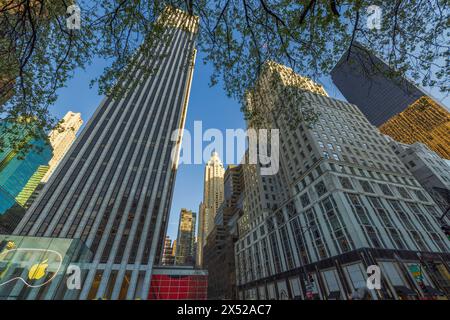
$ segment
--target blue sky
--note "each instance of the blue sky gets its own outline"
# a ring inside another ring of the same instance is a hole
[[[245,125],[239,103],[227,97],[220,83],[213,87],[209,87],[209,78],[212,72],[212,67],[203,63],[203,56],[201,51],[197,56],[185,128],[193,134],[194,121],[202,121],[203,131],[209,128],[215,128],[225,132],[225,129],[245,128]],[[90,118],[102,99],[98,94],[97,87],[89,88],[90,80],[100,75],[108,62],[98,58],[84,70],[80,69],[75,72],[75,76],[68,82],[65,88],[60,89],[58,100],[51,109],[52,114],[60,118],[68,111],[81,112],[85,124]],[[186,208],[198,213],[198,208],[203,196],[203,175],[204,165],[182,164],[178,169],[168,230],[168,234],[172,239],[176,238],[180,208]],[[345,100],[338,90],[332,83],[328,77],[321,81],[330,96],[341,100]],[[450,98],[443,99],[442,95],[436,90],[430,90],[434,96],[448,106]],[[224,160],[226,156],[218,149],[220,157]],[[203,146],[209,144],[204,142]]]

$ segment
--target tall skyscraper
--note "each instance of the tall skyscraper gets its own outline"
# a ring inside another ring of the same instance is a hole
[[[197,237],[198,235],[197,244],[197,252],[196,263],[198,266],[202,266],[203,260],[203,248],[205,245],[207,237],[212,228],[216,211],[222,203],[223,199],[224,189],[224,168],[217,152],[213,152],[205,167],[204,176],[204,190],[203,199],[199,209],[199,219]]]
[[[176,246],[175,261],[175,265],[194,265],[195,261],[194,251],[195,233],[196,217],[196,213],[186,209],[182,209],[180,213],[179,224]]]
[[[432,199],[398,158],[379,131],[369,123],[357,106],[328,97],[320,85],[311,86],[309,80],[295,74],[291,69],[270,62],[265,64],[254,87],[247,97],[247,108],[263,110],[269,126],[280,130],[280,171],[274,175],[262,175],[260,165],[252,165],[256,168],[246,174],[244,164],[245,198],[250,207],[244,207],[244,213],[239,220],[239,238],[235,246],[239,298],[282,299],[346,299],[366,288],[367,269],[371,264],[380,266],[383,277],[381,290],[368,290],[367,295],[372,299],[398,299],[426,297],[450,294],[450,288],[447,281],[450,244],[440,228],[440,211]],[[290,115],[280,114],[280,106],[292,103],[300,112],[312,107],[319,119],[311,123],[302,121],[294,127],[288,125]],[[423,279],[419,280],[414,275],[420,264]],[[270,199],[272,203],[253,201],[254,197]],[[253,210],[254,205],[261,205],[260,209]]]
[[[49,169],[41,181],[44,183],[46,183],[55,170],[58,165],[73,143],[75,141],[77,132],[82,127],[83,121],[80,113],[76,113],[69,111],[63,118],[61,123],[60,128],[52,130],[52,131],[49,135],[49,140],[51,145],[53,149],[53,156],[48,165]]]
[[[403,143],[411,144],[415,142],[422,142],[442,157],[450,160],[450,112],[445,107],[407,79],[397,74],[395,70],[390,67],[361,44],[355,43],[350,52],[346,52],[331,72],[332,79],[341,92],[350,103],[356,104],[371,123],[379,128],[382,132]]]
[[[25,298],[93,299],[97,298],[118,299],[147,298],[154,263],[160,262],[177,168],[177,161],[171,162],[171,153],[178,154],[182,136],[174,142],[170,139],[175,129],[184,128],[195,57],[195,42],[199,19],[172,7],[167,7],[157,21],[163,32],[163,39],[151,48],[152,52],[147,58],[137,53],[138,65],[121,79],[121,85],[129,89],[120,97],[106,97],[99,106],[42,191],[14,233],[28,236],[81,239],[94,255],[83,268],[83,285],[81,290],[58,290],[56,282],[49,288],[24,288],[20,282],[9,292],[1,292],[2,296],[19,293]],[[154,72],[142,72],[142,65],[148,66]]]
[[[164,245],[162,261],[162,265],[173,265],[174,263],[174,247],[171,240],[169,236],[166,236]]]

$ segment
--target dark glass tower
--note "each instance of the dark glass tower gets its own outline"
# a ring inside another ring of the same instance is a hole
[[[167,224],[177,165],[171,161],[172,152],[179,150],[181,133],[175,142],[170,139],[175,129],[183,129],[185,120],[195,57],[195,41],[198,25],[198,19],[179,10],[167,7],[160,18],[167,41],[162,41],[153,48],[152,58],[144,59],[137,55],[141,65],[156,67],[153,73],[144,72],[138,67],[123,78],[123,85],[130,88],[121,98],[106,97],[100,105],[43,190],[15,231],[15,235],[58,238],[81,239],[92,252],[93,257],[83,270],[83,282],[81,290],[72,290],[56,296],[52,288],[43,293],[35,293],[33,297],[50,298],[93,299],[99,298],[114,299],[146,299],[148,295],[153,265],[159,261]]]

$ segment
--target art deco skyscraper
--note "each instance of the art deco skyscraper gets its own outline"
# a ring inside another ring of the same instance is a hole
[[[203,201],[200,205],[199,221],[198,226],[197,254],[196,261],[197,265],[201,267],[203,260],[203,248],[205,244],[207,236],[211,230],[215,215],[216,212],[223,200],[224,192],[224,174],[225,170],[217,152],[213,152],[205,167],[204,182],[204,190]]]
[[[61,123],[60,128],[52,130],[49,136],[49,140],[51,145],[53,149],[53,156],[48,165],[49,167],[48,171],[42,179],[41,182],[46,183],[55,170],[58,165],[73,143],[75,141],[77,132],[82,127],[83,121],[80,113],[76,113],[69,111],[63,118]]]
[[[41,193],[15,231],[17,235],[44,237],[80,238],[92,252],[93,256],[83,272],[84,279],[81,291],[58,292],[57,298],[84,299],[106,298],[111,299],[147,299],[154,262],[159,262],[167,226],[177,166],[177,161],[171,161],[172,152],[178,153],[181,140],[181,136],[175,141],[170,140],[174,129],[183,129],[186,115],[195,57],[195,42],[198,26],[198,18],[168,6],[158,21],[164,31],[164,39],[152,47],[153,53],[145,60],[141,54],[136,55],[139,65],[121,79],[124,87],[130,88],[121,97],[106,97],[96,111]],[[42,298],[55,298],[55,289],[43,288]],[[154,72],[141,72],[144,65],[150,67]]]

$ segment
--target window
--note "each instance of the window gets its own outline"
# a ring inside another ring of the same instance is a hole
[[[346,267],[345,266],[346,269],[351,282],[354,290],[358,289],[359,288],[365,288],[366,286],[366,276],[364,272],[362,270],[362,265],[360,264],[353,264]]]
[[[373,189],[369,181],[363,180],[358,181],[360,182],[361,186],[364,191],[365,192],[370,193],[374,193]]]

